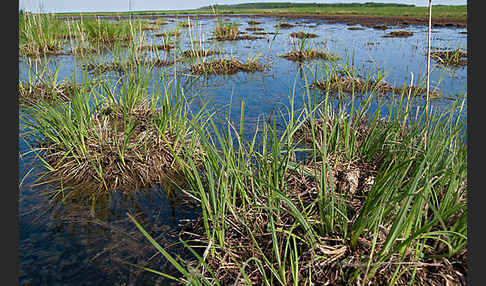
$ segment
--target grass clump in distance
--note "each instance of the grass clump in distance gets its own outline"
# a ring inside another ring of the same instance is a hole
[[[443,66],[462,67],[467,65],[467,53],[459,49],[455,49],[457,50],[440,50],[432,52],[431,53],[431,58],[433,59],[439,64]]]
[[[72,96],[81,89],[80,85],[66,82],[62,83],[43,83],[31,84],[27,83],[19,82],[19,103],[21,106],[26,105],[35,105],[41,101],[46,102],[52,102],[58,100],[65,102],[69,102]]]
[[[224,59],[213,59],[209,61],[204,61],[191,65],[189,69],[190,69],[191,73],[200,75],[205,74],[230,75],[235,74],[241,71],[244,72],[250,72],[263,71],[264,69],[262,65],[258,62],[257,58],[252,58],[248,60],[248,62],[244,63],[234,58],[226,58]]]
[[[335,61],[340,58],[330,53],[327,53],[323,51],[315,49],[316,48],[311,48],[308,41],[309,37],[302,37],[295,41],[292,42],[293,50],[285,54],[279,55],[279,56],[284,58],[288,60],[300,62],[305,61],[316,59],[321,59],[329,61]]]
[[[311,33],[306,33],[301,31],[299,32],[294,32],[290,34],[290,37],[294,38],[303,39],[310,38],[314,38],[318,37],[318,35]]]
[[[191,58],[199,58],[206,57],[208,56],[221,54],[221,52],[216,50],[206,49],[190,49],[182,52],[182,54],[184,57]]]
[[[284,127],[278,128],[275,119],[264,123],[247,143],[242,141],[243,119],[239,126],[230,126],[224,131],[214,127],[215,141],[201,133],[204,158],[200,168],[182,168],[190,183],[187,191],[197,197],[203,214],[187,224],[180,236],[181,244],[195,256],[192,261],[172,256],[150,236],[134,218],[130,217],[144,235],[180,272],[180,276],[171,278],[182,284],[203,285],[382,285],[399,284],[438,285],[456,281],[465,281],[467,248],[467,147],[464,123],[453,116],[463,108],[465,102],[457,101],[451,111],[444,113],[416,113],[402,97],[391,103],[387,114],[381,114],[380,107],[369,113],[369,99],[357,108],[353,103],[341,105],[328,97],[320,105],[314,105],[309,94],[309,101],[302,110],[293,110],[293,103],[283,117]],[[296,153],[304,151],[309,155],[303,160],[296,160]],[[262,144],[255,143],[258,134]]]
[[[19,16],[18,28],[19,36],[19,56],[35,57],[39,57],[47,55],[57,55],[62,54],[63,39],[69,37],[69,31],[67,22],[58,19],[54,16],[49,14],[41,14],[21,13]]]
[[[399,37],[409,37],[413,36],[414,33],[409,31],[393,31],[384,35],[383,37],[390,37],[394,38]]]
[[[426,95],[426,88],[418,86],[410,86],[400,87],[392,86],[384,80],[384,75],[368,75],[368,78],[357,74],[355,67],[344,64],[342,69],[333,69],[326,71],[324,79],[314,81],[310,86],[318,89],[325,93],[334,94],[341,94],[345,93],[352,94],[363,94],[370,92],[380,96],[384,96],[390,93],[394,93],[399,95],[404,94],[412,96]],[[428,95],[432,98],[438,98],[442,95],[435,90],[430,90]]]
[[[282,28],[286,29],[294,27],[296,25],[291,24],[287,22],[282,22],[280,23],[275,25],[276,28]]]
[[[224,21],[217,20],[216,24],[216,28],[212,31],[213,37],[215,39],[219,41],[230,40],[236,40],[238,37],[240,32],[236,23],[228,23]]]

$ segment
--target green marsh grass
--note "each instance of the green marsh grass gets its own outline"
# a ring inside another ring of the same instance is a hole
[[[292,41],[291,46],[292,44],[293,50],[285,54],[279,55],[279,56],[284,58],[288,60],[300,62],[305,61],[316,59],[322,59],[328,61],[336,61],[340,58],[330,53],[325,52],[311,47],[308,39],[312,37],[302,36],[296,36],[297,41]],[[293,39],[294,37],[291,35]]]
[[[247,62],[242,62],[237,59],[233,57],[229,57],[217,59],[208,59],[202,58],[194,62],[189,68],[190,72],[194,74],[199,75],[219,74],[228,75],[235,74],[241,71],[244,72],[251,72],[264,71],[264,66],[258,61],[259,57],[257,54],[257,56],[249,57]]]
[[[467,237],[467,144],[464,132],[465,123],[453,116],[464,107],[464,99],[459,99],[447,113],[430,112],[426,119],[424,110],[413,109],[405,94],[395,97],[388,106],[386,114],[382,114],[380,100],[376,111],[370,112],[371,96],[355,106],[355,98],[347,104],[337,103],[328,95],[318,105],[308,89],[306,105],[297,111],[292,100],[288,109],[259,124],[254,136],[247,142],[241,137],[244,124],[244,102],[241,103],[240,125],[233,125],[230,120],[221,128],[209,117],[212,137],[203,128],[193,127],[200,134],[203,157],[200,167],[189,157],[183,160],[174,155],[188,181],[187,191],[200,204],[202,215],[192,223],[181,237],[181,244],[194,254],[193,261],[172,256],[160,245],[130,216],[139,229],[164,257],[179,270],[181,275],[172,279],[186,285],[296,285],[327,284],[445,284],[447,275],[457,280],[464,279],[465,260]],[[275,116],[280,116],[285,124],[281,129],[277,127]],[[306,152],[305,160],[295,160],[297,152]]]
[[[46,55],[51,55],[60,54],[62,51],[63,41],[65,37],[68,37],[69,33],[68,27],[66,22],[58,19],[54,16],[50,14],[41,14],[21,13],[19,17],[18,29],[19,33],[19,56],[40,57]]]

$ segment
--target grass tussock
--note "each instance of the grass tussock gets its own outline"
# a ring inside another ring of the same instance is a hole
[[[294,27],[296,25],[291,24],[287,22],[281,22],[283,23],[276,24],[275,27],[278,28],[282,28],[286,29]]]
[[[372,92],[377,94],[383,96],[389,93],[402,94],[409,94],[412,96],[426,95],[426,88],[414,86],[396,87],[389,84],[382,79],[373,80],[369,78],[365,79],[360,76],[342,70],[335,73],[331,73],[326,76],[326,79],[318,80],[311,84],[311,87],[317,88],[324,92],[328,92],[332,94],[347,93],[359,93]],[[430,90],[428,95],[432,98],[438,98],[442,95],[438,92]]]
[[[251,20],[247,22],[249,25],[258,25],[262,24],[262,22]]]
[[[364,28],[360,27],[349,27],[346,29],[351,30],[364,30]]]
[[[43,83],[34,84],[24,83],[20,82],[18,86],[19,98],[19,103],[21,106],[28,105],[33,106],[37,104],[42,101],[43,102],[51,103],[54,101],[59,100],[63,102],[69,102],[71,98],[75,93],[79,91],[81,87],[79,84],[65,83],[53,83],[55,84]]]
[[[44,180],[59,183],[66,187],[71,186],[84,186],[83,190],[90,190],[95,193],[116,190],[128,192],[144,187],[148,187],[178,173],[180,169],[174,165],[175,156],[184,157],[182,150],[191,149],[191,153],[198,154],[196,138],[191,135],[190,126],[191,118],[185,99],[169,87],[153,90],[151,94],[147,94],[147,81],[143,80],[143,73],[149,69],[127,74],[129,80],[115,87],[104,84],[102,93],[88,94],[81,92],[75,93],[68,105],[61,100],[49,104],[41,102],[30,108],[26,108],[22,118],[27,127],[26,133],[37,138],[39,148],[34,149],[43,160],[48,170],[40,176]]]
[[[264,31],[264,28],[256,27],[250,27],[245,29],[247,31]]]
[[[459,49],[455,49],[457,50],[440,50],[432,52],[431,53],[431,58],[433,59],[439,64],[443,66],[462,67],[467,65],[467,53]]]
[[[208,56],[221,54],[221,52],[216,50],[204,49],[189,49],[191,50],[186,50],[182,52],[182,54],[184,57],[191,58],[199,58],[206,57]]]
[[[156,37],[173,38],[179,37],[181,33],[180,31],[176,30],[169,30],[162,33],[158,33],[153,35]]]
[[[384,35],[383,37],[390,37],[394,38],[399,37],[409,37],[413,36],[414,33],[413,32],[405,31],[393,31]]]
[[[300,111],[293,110],[292,103],[288,115],[284,115],[285,127],[277,130],[275,119],[259,128],[255,135],[261,136],[262,143],[243,142],[240,136],[243,125],[227,127],[227,135],[215,128],[218,144],[209,139],[202,142],[204,158],[200,168],[182,168],[190,183],[187,191],[196,196],[202,210],[202,215],[188,223],[179,236],[184,247],[194,255],[193,260],[172,256],[151,237],[135,219],[130,217],[145,236],[180,272],[180,276],[172,278],[182,285],[189,283],[197,285],[378,285],[402,284],[439,285],[466,280],[467,232],[467,146],[463,132],[464,125],[452,116],[465,105],[459,100],[449,113],[416,113],[404,100],[403,96],[389,106],[389,116],[380,114],[381,106],[373,113],[367,113],[369,101],[347,114],[347,107],[327,98],[318,108],[309,103]],[[307,152],[305,160],[296,160],[296,152]]]
[[[234,40],[238,39],[240,32],[236,23],[229,23],[222,21],[217,20],[216,27],[212,32],[214,40],[215,39],[219,41],[230,40]]]
[[[251,59],[246,63],[240,62],[239,60],[232,58],[228,59],[214,59],[210,61],[205,61],[200,63],[196,63],[190,66],[191,73],[196,74],[207,74],[230,75],[235,74],[239,72],[250,72],[263,71],[264,69],[262,65],[255,59]]]
[[[302,61],[306,61],[316,59],[321,59],[329,61],[334,61],[338,60],[338,57],[329,53],[328,53],[314,49],[304,49],[300,50],[295,50],[285,54],[279,56],[282,57],[288,60],[301,62]]]
[[[303,39],[310,38],[314,38],[318,37],[318,35],[311,33],[306,33],[301,31],[299,32],[294,32],[290,34],[290,37],[294,38]]]

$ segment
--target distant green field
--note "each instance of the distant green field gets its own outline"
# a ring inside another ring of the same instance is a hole
[[[389,6],[379,7],[359,5],[337,5],[321,6],[297,5],[297,7],[267,8],[237,8],[229,6],[217,7],[214,9],[209,8],[186,10],[167,10],[145,11],[132,11],[131,15],[140,15],[155,14],[159,15],[176,14],[240,14],[271,15],[288,14],[332,16],[363,16],[392,17],[401,16],[424,19],[428,17],[428,7],[402,6]],[[438,5],[433,7],[433,11],[432,15],[434,19],[444,18],[467,21],[467,5],[453,6]],[[130,14],[130,12],[93,12],[89,13],[56,13],[56,15],[70,16],[75,15],[105,15],[109,16],[124,15]]]

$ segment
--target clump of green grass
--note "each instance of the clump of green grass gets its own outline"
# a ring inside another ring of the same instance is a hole
[[[407,31],[393,31],[391,32],[386,34],[382,37],[409,37],[413,36],[413,32]]]
[[[165,25],[169,23],[165,20],[166,19],[161,18],[157,18],[155,21],[155,24],[160,25]]]
[[[237,40],[240,33],[237,23],[232,23],[234,22],[228,23],[223,21],[217,20],[216,24],[216,28],[212,31],[213,37],[215,39],[219,41],[230,40]]]
[[[191,58],[199,58],[206,57],[208,56],[221,54],[221,52],[216,50],[206,49],[190,49],[182,52],[182,54],[184,57]]]
[[[314,105],[308,93],[309,101],[299,112],[290,106],[286,115],[282,114],[285,125],[279,130],[276,119],[263,123],[248,143],[242,140],[243,116],[239,127],[229,123],[220,129],[213,125],[214,140],[201,129],[196,128],[201,135],[204,158],[198,168],[188,157],[186,161],[178,160],[188,181],[187,192],[195,196],[201,207],[202,215],[188,224],[180,237],[182,245],[195,256],[193,260],[174,258],[130,215],[131,220],[164,257],[180,272],[181,276],[170,278],[182,284],[209,285],[303,285],[321,284],[340,285],[361,284],[365,285],[416,284],[445,284],[449,278],[457,281],[465,279],[467,247],[467,145],[463,122],[453,116],[463,108],[465,102],[458,101],[450,111],[438,113],[416,112],[402,97],[389,105],[388,114],[382,114],[380,105],[374,113],[368,112],[371,97],[359,106],[353,102],[343,105],[328,97],[320,104]],[[296,152],[307,152],[308,156],[304,161],[296,161]],[[304,131],[307,137],[304,148],[299,133]],[[257,136],[263,141],[256,143]]]
[[[258,25],[262,24],[262,22],[254,21],[255,20],[251,20],[247,22],[249,25]]]
[[[384,81],[384,77],[379,75],[373,80],[370,75],[367,79],[357,74],[354,68],[346,66],[340,70],[333,70],[327,73],[326,74],[325,79],[317,80],[311,84],[311,87],[317,88],[324,92],[332,94],[341,94],[343,93],[356,94],[371,92],[378,95],[383,96],[389,93],[402,94],[410,94],[410,96],[426,95],[426,88],[422,87],[414,86],[396,87],[391,85]],[[429,97],[434,98],[438,98],[442,95],[436,91],[430,91]]]
[[[256,27],[250,27],[245,29],[247,31],[264,31],[264,28]]]
[[[467,65],[467,53],[459,49],[455,49],[457,50],[440,50],[432,52],[431,53],[431,58],[437,61],[437,63],[443,66],[461,67]]]
[[[39,57],[47,55],[58,55],[62,53],[63,39],[69,37],[70,34],[67,22],[58,19],[54,16],[49,14],[41,14],[21,13],[19,17],[18,29],[19,33],[19,56],[35,57]]]
[[[183,28],[188,28],[192,26],[190,22],[188,21],[186,22],[179,22],[178,21],[177,26]]]
[[[314,59],[323,59],[329,61],[335,61],[339,59],[339,58],[331,54],[321,51],[314,49],[306,49],[302,50],[295,50],[285,54],[279,56],[282,57],[288,60],[295,61],[306,61]]]
[[[142,25],[141,30],[144,31],[155,31],[159,30],[159,26],[155,24],[154,25],[148,24],[144,24],[146,25]]]
[[[104,84],[98,92],[86,93],[85,89],[79,92],[75,91],[69,104],[57,99],[49,103],[42,101],[32,107],[26,107],[21,119],[26,128],[26,133],[37,139],[39,148],[33,150],[45,164],[47,171],[40,176],[42,182],[49,181],[62,184],[63,188],[67,189],[71,186],[84,186],[83,190],[94,192],[85,194],[95,199],[97,193],[113,190],[129,192],[141,187],[148,187],[180,171],[174,164],[174,155],[181,156],[181,149],[193,146],[192,153],[197,153],[195,138],[191,134],[190,121],[199,117],[192,116],[184,97],[163,79],[152,90],[152,94],[147,94],[150,71],[146,66],[125,74],[125,80],[118,85]]]
[[[284,28],[286,29],[294,27],[296,25],[291,24],[287,22],[282,22],[280,23],[275,25],[276,28]]]
[[[191,73],[196,74],[215,74],[222,75],[220,74],[228,75],[235,74],[241,71],[246,72],[251,72],[262,71],[264,70],[263,66],[259,63],[257,58],[255,57],[249,59],[248,62],[244,63],[234,58],[220,59],[213,59],[208,61],[204,61],[197,63],[191,64],[190,69]]]
[[[20,106],[29,105],[33,106],[41,101],[46,102],[52,102],[58,100],[65,102],[69,102],[74,93],[80,91],[78,90],[82,87],[78,84],[64,83],[48,83],[46,82],[34,84],[19,82],[18,86],[19,98],[19,102]]]
[[[311,33],[306,33],[301,31],[299,32],[294,32],[290,34],[290,37],[295,38],[301,39],[310,38],[314,38],[318,37],[318,35]]]

